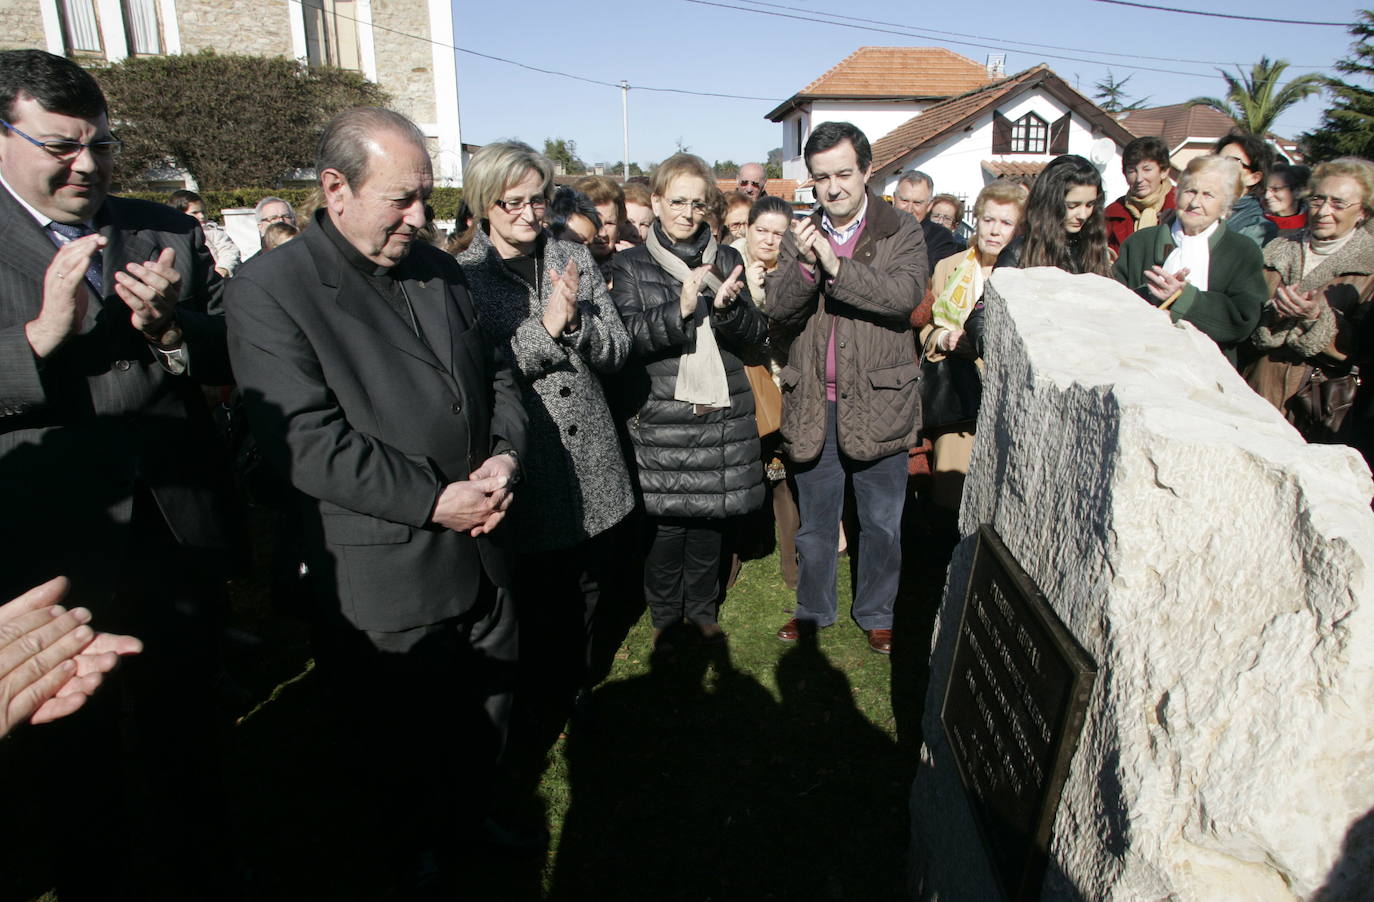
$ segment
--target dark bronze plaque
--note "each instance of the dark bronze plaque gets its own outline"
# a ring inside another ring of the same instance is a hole
[[[1073,637],[991,527],[984,524],[980,530],[941,718],[957,767],[996,874],[1007,897],[1018,902],[1038,897],[1048,858],[1049,842],[1062,787],[1080,735],[1097,665]]]

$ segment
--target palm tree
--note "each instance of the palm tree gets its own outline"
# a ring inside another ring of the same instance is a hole
[[[1322,90],[1326,86],[1322,76],[1312,73],[1300,76],[1281,86],[1279,81],[1289,64],[1286,60],[1270,60],[1263,56],[1252,68],[1248,76],[1237,67],[1238,78],[1223,70],[1217,70],[1227,84],[1225,99],[1213,97],[1196,97],[1188,103],[1208,105],[1237,121],[1246,131],[1259,136],[1267,135],[1273,124],[1284,111],[1309,96]]]

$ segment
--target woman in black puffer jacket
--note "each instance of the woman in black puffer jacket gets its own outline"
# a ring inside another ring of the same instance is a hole
[[[717,245],[704,218],[717,192],[710,168],[697,156],[680,153],[663,162],[655,173],[652,202],[657,217],[645,244],[614,256],[612,296],[632,340],[631,356],[622,375],[625,424],[635,453],[635,481],[648,519],[650,544],[644,570],[644,591],[651,610],[656,645],[665,630],[686,618],[710,641],[724,638],[716,619],[722,547],[736,518],[761,506],[764,494],[753,398],[740,356],[759,356],[767,338],[767,321],[744,287],[741,256],[731,247]]]

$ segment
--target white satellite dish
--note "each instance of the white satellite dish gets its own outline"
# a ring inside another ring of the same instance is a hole
[[[1116,150],[1116,144],[1111,138],[1103,137],[1094,141],[1089,150],[1088,159],[1099,171],[1104,170],[1114,157]]]

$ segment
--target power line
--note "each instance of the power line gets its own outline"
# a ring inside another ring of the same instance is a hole
[[[741,6],[710,0],[683,0],[683,2],[799,21],[815,24],[822,24],[849,29],[925,39],[930,37],[912,30],[899,30],[818,18],[814,15],[799,15]],[[1168,75],[1210,78],[1211,74],[1122,63],[1119,68],[1154,72]],[[986,50],[1001,51],[1006,47],[973,41],[946,40],[946,43],[975,47]],[[1107,65],[1102,61],[1045,53],[1041,53],[1043,57],[1077,63],[1087,62],[1099,65]]]
[[[375,22],[364,22],[358,18],[334,11],[335,17],[366,25],[374,29],[391,33],[462,53],[518,67],[530,71],[574,80],[598,86],[621,89],[621,83],[604,81],[570,73],[537,66],[439,41],[423,35],[419,35],[380,25]],[[630,88],[644,91],[775,103],[782,102],[780,98],[749,96],[630,84]],[[303,6],[302,0],[288,0],[293,3]]]
[[[1195,64],[1214,66],[1223,65],[1243,65],[1239,63],[1226,63],[1186,58],[1171,58],[1106,51],[1087,50],[1083,48],[1043,44],[976,34],[953,32],[921,27],[919,33],[949,37],[971,38],[998,42],[1009,46],[1014,45],[1039,49],[1057,50],[1127,59]],[[828,12],[816,12],[828,18],[886,26],[917,31],[901,23],[869,19]],[[751,5],[776,9],[790,10],[796,8],[762,0],[739,0]],[[1289,66],[1293,68],[1324,68],[1318,67]]]
[[[1348,28],[1352,27],[1352,23],[1342,22],[1303,20],[1284,19],[1202,11],[1190,9],[1176,8],[1133,2],[1129,0],[1093,0],[1096,2],[1144,9],[1210,17],[1274,24],[1321,26]]]

